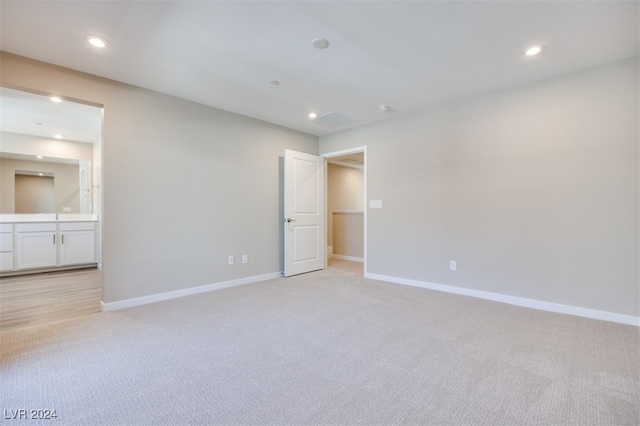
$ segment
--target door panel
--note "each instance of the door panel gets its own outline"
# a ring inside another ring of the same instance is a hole
[[[310,161],[298,158],[293,158],[292,163],[294,168],[293,175],[295,177],[293,181],[293,214],[318,214],[318,188],[319,184],[318,179],[318,164],[314,161]]]
[[[320,238],[318,226],[313,225],[311,226],[293,226],[294,263],[299,262],[316,260],[319,258],[318,243],[319,238]]]
[[[289,150],[285,150],[284,182],[285,242],[285,276],[289,276],[325,268],[324,247],[324,228],[325,220],[324,197],[325,174],[324,158],[309,154]]]

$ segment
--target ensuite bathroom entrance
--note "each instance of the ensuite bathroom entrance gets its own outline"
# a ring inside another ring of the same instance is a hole
[[[102,296],[101,248],[102,170],[102,106],[66,98],[59,94],[46,94],[1,87],[2,119],[0,123],[1,150],[0,157],[0,267],[0,331],[67,319],[100,311]]]

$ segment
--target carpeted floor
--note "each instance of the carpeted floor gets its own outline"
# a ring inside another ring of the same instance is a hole
[[[353,265],[342,260],[326,270],[285,279],[277,279],[144,306],[0,333],[0,407],[3,425],[33,422],[13,418],[25,410],[28,417],[47,413],[30,410],[55,410],[56,418],[38,424],[325,424],[461,424],[511,425],[540,424],[619,425],[640,423],[640,332],[636,327],[532,310],[499,303],[364,279]]]

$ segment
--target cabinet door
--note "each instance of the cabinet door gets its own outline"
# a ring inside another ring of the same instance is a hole
[[[60,237],[60,265],[69,265],[91,263],[95,263],[95,231],[64,231]]]
[[[56,266],[57,253],[56,246],[56,232],[46,232],[16,233],[16,253],[17,257],[16,262],[18,269],[38,268]]]
[[[0,271],[8,271],[13,270],[13,233],[0,233]],[[4,229],[0,229],[1,232]]]
[[[5,271],[9,271],[13,270],[13,252],[0,252],[0,271],[4,272]]]

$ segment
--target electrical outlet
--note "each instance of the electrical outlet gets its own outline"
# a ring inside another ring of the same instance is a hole
[[[248,254],[247,256],[246,254],[242,256],[242,262],[243,264],[247,264],[248,262]]]
[[[228,256],[228,265],[233,265],[234,263],[234,257],[232,256]]]
[[[450,263],[450,270],[452,271],[456,271],[457,269],[457,262],[453,260],[451,260]]]
[[[377,209],[382,208],[382,200],[369,200],[369,207],[372,209]]]

